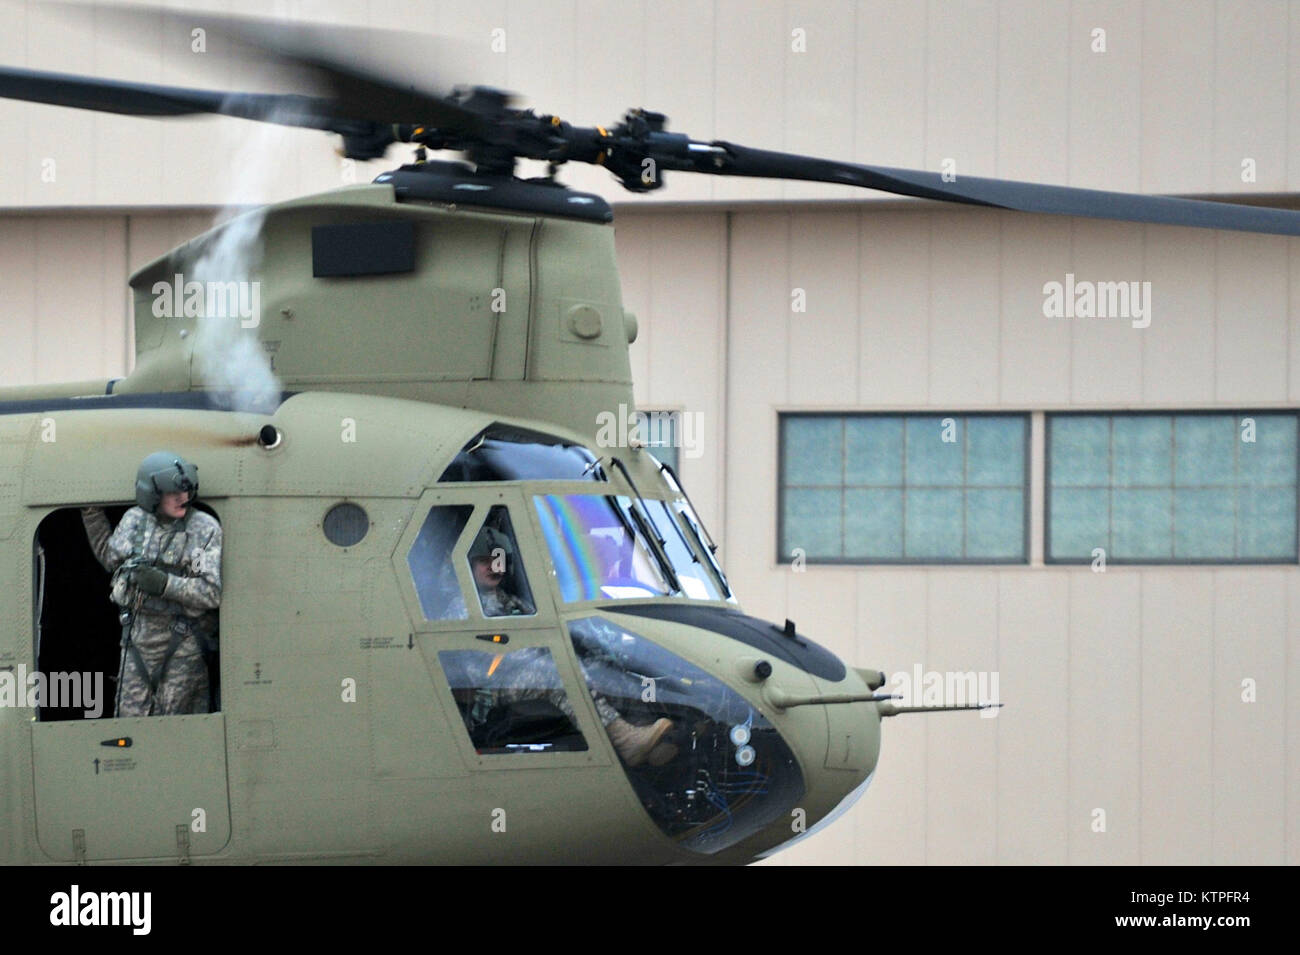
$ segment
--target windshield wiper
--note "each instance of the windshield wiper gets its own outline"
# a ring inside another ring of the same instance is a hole
[[[710,553],[716,554],[717,546],[694,505],[689,494],[681,483],[672,467],[661,461],[659,465],[661,472],[666,471],[671,480],[676,491],[682,494],[704,533]]]
[[[660,462],[660,472],[666,472],[676,491],[682,495],[691,514],[681,514],[696,541],[700,551],[705,553],[717,579],[725,594],[730,597],[732,593],[725,575],[715,557],[717,548],[703,521],[672,467],[666,463]],[[705,543],[700,537],[701,529],[708,542],[706,547]]]
[[[666,543],[649,513],[642,496],[622,461],[616,457],[610,457],[611,465],[619,470],[636,496],[639,508],[630,508],[630,512],[635,520],[641,527],[654,556],[659,565],[673,593],[685,593],[666,552]],[[653,535],[649,533],[651,527],[654,531]]]

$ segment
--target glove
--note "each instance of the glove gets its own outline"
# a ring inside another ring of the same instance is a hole
[[[168,579],[168,574],[158,568],[147,566],[143,566],[133,570],[132,581],[139,590],[151,596],[160,596],[165,589]]]

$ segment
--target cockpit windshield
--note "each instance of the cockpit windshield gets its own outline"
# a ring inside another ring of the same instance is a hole
[[[562,599],[569,602],[610,598],[667,596],[670,589],[651,552],[627,515],[629,498],[591,495],[538,495],[534,499],[546,543],[551,555]]]
[[[672,564],[685,596],[693,599],[710,600],[723,599],[715,581],[688,542],[681,525],[676,519],[677,515],[674,508],[664,501],[653,500],[645,502],[655,526],[663,533],[666,553]]]
[[[643,524],[636,511],[637,505],[626,495],[539,495],[533,498],[564,602],[592,600],[679,596],[710,601],[722,599],[716,582],[688,544],[673,509],[661,500],[645,501],[650,524]],[[676,591],[661,568],[647,533],[662,535],[664,553],[681,587]]]

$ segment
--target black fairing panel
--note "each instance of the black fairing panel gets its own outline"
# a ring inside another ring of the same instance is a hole
[[[669,621],[712,631],[730,637],[795,666],[814,676],[836,683],[846,677],[846,669],[842,661],[827,649],[797,633],[792,637],[785,636],[781,627],[730,609],[692,605],[681,606],[663,603],[654,605],[608,606],[605,611]]]

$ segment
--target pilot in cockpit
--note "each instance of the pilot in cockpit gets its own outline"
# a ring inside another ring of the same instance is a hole
[[[509,578],[514,555],[510,537],[498,529],[485,525],[479,533],[469,551],[469,557],[474,581],[485,616],[528,615],[535,613],[535,608],[527,598],[513,591],[514,584]]]
[[[506,527],[485,523],[468,551],[474,582],[485,617],[534,614],[536,610],[527,593],[527,583],[519,572],[512,535]],[[679,747],[665,739],[675,727],[672,719],[660,718],[648,725],[632,725],[615,709],[611,702],[592,688],[591,693],[598,715],[618,754],[628,766],[634,767],[648,762],[651,766],[662,766],[676,757]],[[548,671],[539,668],[514,674],[512,686],[496,691],[495,701],[517,702],[527,699],[545,699],[557,708],[576,726],[577,718],[563,691],[550,684]]]

